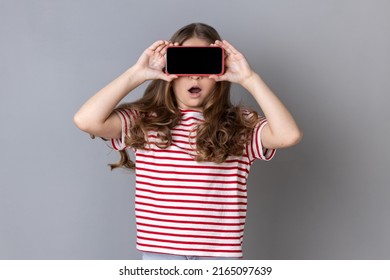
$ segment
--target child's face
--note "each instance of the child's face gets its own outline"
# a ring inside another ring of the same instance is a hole
[[[176,79],[172,82],[172,86],[179,108],[184,109],[189,109],[202,110],[202,106],[205,99],[208,95],[210,95],[214,88],[216,83],[215,80],[200,76],[183,76]],[[206,41],[195,37],[184,41],[183,46],[210,46],[210,44]]]

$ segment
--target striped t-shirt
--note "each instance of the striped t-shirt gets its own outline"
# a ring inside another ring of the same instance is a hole
[[[229,156],[225,162],[219,164],[211,162],[196,162],[193,156],[195,152],[195,140],[194,129],[198,123],[204,120],[202,113],[194,110],[182,110],[182,121],[172,129],[172,143],[168,148],[162,149],[153,144],[158,140],[155,132],[148,132],[148,146],[143,149],[134,149],[136,165],[136,179],[135,206],[137,233],[137,249],[141,251],[182,255],[218,257],[242,257],[242,245],[247,205],[247,188],[246,184],[251,164],[257,159],[269,160],[275,155],[275,150],[262,148],[260,136],[262,129],[267,122],[266,118],[260,118],[258,123],[253,132],[252,140],[246,147],[242,156]],[[125,109],[115,110],[122,120],[122,138],[111,140],[113,148],[117,150],[128,148],[124,144],[124,138],[137,116],[136,112]]]

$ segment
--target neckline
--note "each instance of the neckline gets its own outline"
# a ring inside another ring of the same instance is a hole
[[[202,113],[202,111],[193,109],[180,109],[180,112],[183,113],[192,113],[190,112],[197,113]]]

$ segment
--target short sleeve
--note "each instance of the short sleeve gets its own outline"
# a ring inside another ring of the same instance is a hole
[[[261,132],[262,130],[268,122],[266,118],[262,117],[260,117],[258,122],[253,131],[252,138],[251,136],[251,141],[247,144],[246,149],[248,157],[251,163],[255,160],[258,159],[262,160],[267,161],[271,160],[274,156],[276,151],[276,149],[267,149],[263,148],[261,138]]]
[[[119,151],[124,149],[127,148],[125,142],[125,136],[130,134],[129,133],[130,127],[135,123],[137,116],[138,118],[138,114],[134,109],[124,108],[118,108],[113,111],[119,116],[122,126],[121,133],[121,137],[117,139],[111,139],[111,144],[113,148],[114,149]]]

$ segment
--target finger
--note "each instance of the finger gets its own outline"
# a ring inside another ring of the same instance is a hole
[[[215,75],[210,75],[209,78],[215,80],[216,82],[225,81],[227,80],[226,76],[224,75],[219,76]]]
[[[155,50],[155,52],[161,52],[168,44],[168,42],[166,41],[164,41],[163,44],[159,45]]]
[[[223,40],[223,44],[225,45],[228,52],[233,54],[237,54],[239,53],[236,48],[227,41],[225,40]]]
[[[169,44],[170,45],[166,45],[160,52],[161,55],[164,56],[166,55],[167,49],[169,46],[173,46]]]
[[[169,75],[161,73],[163,74],[159,75],[159,78],[168,82],[170,82],[179,77],[175,75]]]
[[[170,81],[174,81],[173,80],[178,78],[178,76],[176,75],[170,75],[169,78],[170,76]]]
[[[222,47],[223,45],[222,41],[218,40],[216,40],[214,44]]]
[[[157,53],[161,53],[161,52],[165,47],[165,45],[160,45],[160,46],[156,48],[154,52]]]
[[[169,81],[169,82],[177,78],[178,78],[178,76],[174,74],[170,74],[165,72],[165,69],[162,69],[162,71],[158,71],[157,76],[158,79],[163,79],[161,80]]]
[[[161,45],[165,44],[165,41],[163,40],[159,40],[155,42],[149,47],[148,46],[148,50],[152,50],[153,51],[157,49],[155,48],[157,48]]]
[[[227,45],[225,45],[222,41],[218,40],[216,40],[215,43],[215,45],[224,49],[224,51],[225,59],[229,54],[230,56],[231,52],[228,48]]]
[[[143,52],[150,56],[153,55],[153,54],[158,47],[164,44],[164,41],[162,40],[160,40],[155,42]]]
[[[234,55],[238,53],[238,51],[229,43],[225,40],[221,41],[220,40],[216,40],[216,44],[221,47],[224,48],[226,56],[230,55]]]

